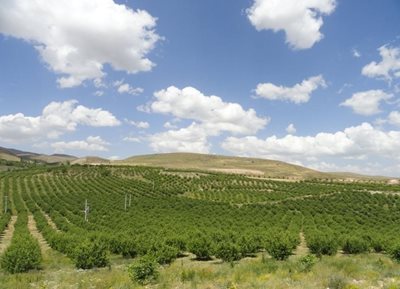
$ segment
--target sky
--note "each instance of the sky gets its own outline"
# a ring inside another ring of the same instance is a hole
[[[191,152],[256,157],[285,161],[324,171],[346,171],[375,175],[400,176],[400,2],[396,0],[239,0],[167,1],[145,0],[124,1],[102,0],[2,0],[0,4],[0,146],[49,154],[61,153],[79,156],[94,155],[119,160],[134,155],[170,152]]]

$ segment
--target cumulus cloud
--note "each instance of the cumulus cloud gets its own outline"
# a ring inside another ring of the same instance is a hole
[[[208,137],[209,135],[205,127],[197,124],[193,122],[190,126],[176,130],[171,130],[155,134],[149,137],[150,145],[153,150],[157,152],[185,152],[206,153],[210,153],[210,146],[208,143]]]
[[[0,2],[0,33],[27,41],[33,45],[50,69],[61,76],[57,81],[60,87],[71,87],[80,85],[83,81],[93,79],[100,79],[105,76],[104,65],[108,64],[116,70],[131,73],[151,70],[154,65],[146,56],[154,47],[160,37],[155,33],[156,19],[144,10],[133,10],[122,4],[117,4],[112,0],[60,0],[42,1],[20,0],[5,0]]]
[[[137,128],[142,129],[146,129],[150,127],[150,124],[148,122],[142,121],[134,121],[126,120],[127,123]]]
[[[67,150],[73,150],[94,151],[106,151],[108,150],[107,146],[111,144],[105,141],[99,136],[89,136],[86,140],[72,141],[68,142],[64,142],[64,141],[52,143],[51,146],[57,152],[63,152]]]
[[[296,84],[292,87],[277,86],[277,85],[270,83],[262,83],[258,84],[255,90],[256,96],[270,100],[276,100],[289,101],[297,104],[309,102],[312,92],[321,87],[326,87],[325,81],[322,75],[317,75],[319,76],[314,76],[302,81],[301,83]]]
[[[41,115],[37,116],[26,116],[21,113],[0,116],[0,141],[15,143],[23,141],[29,141],[49,138],[52,139],[57,138],[67,132],[75,131],[78,125],[85,125],[95,127],[108,127],[120,125],[120,122],[114,115],[107,111],[99,108],[95,109],[86,107],[78,104],[77,100],[71,100],[62,102],[52,102],[44,108]]]
[[[291,123],[291,125],[290,123],[286,129],[286,132],[291,135],[295,134],[297,130],[296,129],[294,125],[294,124]]]
[[[185,128],[171,130],[153,135],[149,138],[151,147],[156,151],[164,152],[167,151],[179,151],[208,152],[210,148],[207,142],[209,136],[217,136],[224,132],[235,134],[253,134],[265,127],[268,123],[270,119],[257,116],[254,109],[245,110],[240,104],[236,103],[224,102],[219,96],[206,96],[198,90],[192,87],[188,87],[181,89],[172,86],[154,93],[155,100],[142,109],[149,112],[167,114],[179,119],[185,119],[193,121],[191,125]],[[168,128],[173,128],[171,123],[166,124]]]
[[[388,118],[388,122],[393,125],[400,126],[400,112],[398,111],[393,111],[389,114]]]
[[[390,81],[395,78],[400,78],[400,49],[392,47],[386,45],[379,48],[378,50],[381,57],[382,58],[380,62],[374,61],[363,67],[362,74],[368,77],[386,79],[384,80]]]
[[[144,89],[139,87],[133,87],[127,83],[124,83],[124,80],[118,80],[120,81],[115,81],[113,82],[113,86],[118,88],[117,89],[118,93],[123,94],[125,93],[133,95],[138,95],[142,93],[143,93]]]
[[[181,89],[171,86],[171,87],[154,93],[155,99],[149,106],[149,110],[156,113],[169,114],[175,117],[183,119],[190,119],[198,122],[207,127],[213,131],[225,131],[237,134],[252,134],[265,127],[270,119],[258,117],[254,109],[245,110],[240,104],[236,103],[224,102],[220,97],[212,95],[206,96],[198,90],[192,87],[188,87]]]
[[[304,160],[323,157],[363,158],[378,157],[392,158],[398,155],[398,149],[400,146],[400,131],[385,131],[375,128],[370,123],[362,123],[361,125],[350,127],[334,133],[319,133],[314,136],[299,136],[287,135],[282,138],[272,136],[265,139],[261,139],[254,136],[249,136],[240,138],[236,137],[229,137],[224,140],[222,147],[226,150],[236,154],[250,156],[278,159]]]
[[[322,39],[323,35],[320,31],[323,24],[322,15],[329,15],[335,10],[336,4],[336,0],[295,0],[254,0],[253,5],[247,11],[247,15],[251,23],[258,31],[263,30],[271,30],[275,32],[283,30],[286,35],[286,42],[294,49],[306,49],[311,48],[314,44]]]
[[[362,115],[368,116],[380,113],[381,112],[380,107],[381,102],[386,101],[393,97],[393,94],[388,94],[381,90],[368,90],[370,91],[359,92],[352,95],[352,97],[346,100],[339,105],[349,107],[356,113]]]

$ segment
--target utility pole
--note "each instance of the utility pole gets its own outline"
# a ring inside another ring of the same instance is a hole
[[[4,212],[6,215],[8,208],[7,209],[8,204],[8,196],[4,196]]]
[[[86,198],[85,203],[85,207],[84,211],[85,215],[85,221],[88,222],[88,218],[89,208],[88,203]]]

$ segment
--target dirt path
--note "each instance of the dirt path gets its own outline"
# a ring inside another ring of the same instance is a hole
[[[11,241],[14,231],[14,227],[15,223],[17,220],[17,216],[13,215],[7,227],[4,231],[0,236],[0,255],[4,252],[9,245],[10,245]]]
[[[57,227],[57,226],[53,221],[49,215],[43,212],[43,214],[45,217],[47,221],[47,222],[52,228],[53,229],[58,232],[60,232],[60,231]]]
[[[298,246],[295,251],[295,255],[302,256],[307,255],[309,252],[309,250],[306,243],[305,237],[303,232],[300,232],[299,236],[300,240],[300,244]]]
[[[31,234],[34,238],[38,240],[39,244],[41,249],[42,255],[46,255],[47,251],[51,249],[49,245],[47,243],[42,234],[38,231],[35,220],[34,221],[33,215],[29,215],[28,218],[28,228]]]

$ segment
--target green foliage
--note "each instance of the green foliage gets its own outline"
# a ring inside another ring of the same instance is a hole
[[[85,269],[97,268],[104,267],[109,265],[109,259],[107,251],[105,246],[99,242],[95,240],[93,241],[85,240],[75,248],[74,257],[74,261],[76,268]]]
[[[279,234],[278,234],[269,239],[266,250],[274,259],[279,260],[285,260],[291,255],[292,255],[293,248],[293,244],[290,239],[287,235]]]
[[[214,249],[213,244],[210,239],[207,238],[203,236],[198,236],[193,238],[190,242],[188,246],[189,251],[196,255],[196,258],[200,260],[209,260],[213,254],[214,253]]]
[[[310,254],[307,255],[302,257],[301,257],[298,262],[299,262],[300,270],[300,271],[304,272],[308,272],[311,271],[312,267],[317,263],[317,259],[314,255]]]
[[[343,248],[342,248],[344,253],[347,254],[356,254],[368,252],[369,246],[368,242],[363,239],[359,237],[348,237],[344,242]]]
[[[132,281],[139,283],[139,284],[144,285],[156,280],[158,276],[158,266],[156,261],[155,261],[153,256],[145,255],[133,261],[133,262],[128,268],[128,272],[130,277]]]
[[[123,238],[120,243],[120,247],[119,250],[123,257],[128,257],[133,258],[137,256],[138,252],[137,244],[135,240],[132,238]]]
[[[222,242],[218,244],[215,251],[215,255],[216,257],[221,259],[225,262],[231,262],[231,263],[238,260],[242,257],[240,252],[240,248],[235,244],[227,241],[228,242]]]
[[[392,259],[400,263],[400,242],[396,244],[390,249],[390,255]]]
[[[40,264],[42,260],[40,249],[39,245],[36,240],[32,238],[29,234],[22,234],[12,239],[12,243],[6,250],[0,259],[1,267],[8,272],[13,274],[18,273],[26,272],[33,269],[40,269]]]
[[[308,247],[309,248],[311,253],[317,255],[315,256],[329,255],[331,256],[336,254],[338,249],[338,244],[336,240],[332,237],[328,235],[323,235],[319,233],[316,233],[315,235],[307,239],[307,243]]]
[[[154,257],[156,261],[160,264],[169,264],[176,259],[179,254],[179,249],[175,248],[175,247],[164,244],[157,244],[150,252]]]

